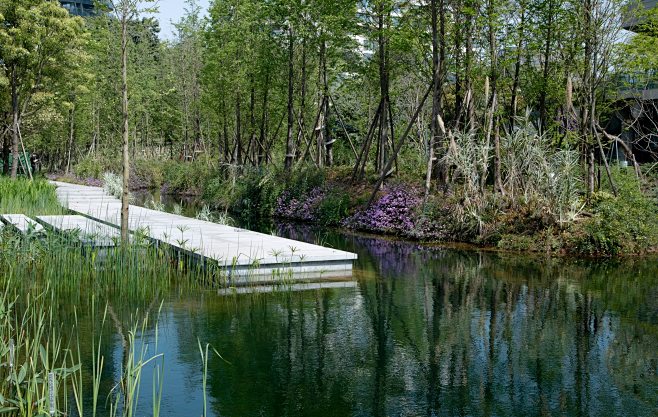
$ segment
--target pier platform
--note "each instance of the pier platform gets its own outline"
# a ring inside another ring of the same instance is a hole
[[[137,206],[129,205],[129,228],[132,233],[137,233],[160,244],[166,244],[177,250],[205,261],[213,262],[225,270],[235,283],[256,281],[260,282],[275,281],[282,279],[301,280],[351,277],[355,254],[321,246],[251,231],[236,227],[209,222]],[[121,222],[121,200],[108,195],[100,188],[57,182],[52,182],[57,188],[57,196],[63,206],[78,215],[118,228]]]

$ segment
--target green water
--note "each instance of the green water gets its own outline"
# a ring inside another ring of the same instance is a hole
[[[222,296],[213,291],[169,292],[149,304],[118,299],[111,301],[121,320],[127,320],[137,307],[156,311],[163,301],[158,328],[158,353],[164,354],[165,372],[161,416],[201,416],[203,408],[202,364],[197,341],[211,344],[225,359],[210,355],[207,386],[208,414],[215,416],[654,416],[658,415],[658,263],[655,258],[620,262],[569,261],[424,247],[408,243],[334,233],[319,235],[297,226],[279,226],[277,233],[303,240],[316,241],[358,253],[353,288]],[[122,343],[111,323],[106,326],[104,397],[117,381],[122,360]],[[151,416],[152,367],[146,366],[143,377],[138,416]],[[84,362],[90,364],[91,317],[80,314]],[[155,329],[152,325],[145,335],[154,354]]]

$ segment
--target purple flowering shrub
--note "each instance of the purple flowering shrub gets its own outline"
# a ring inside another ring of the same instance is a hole
[[[296,195],[289,190],[284,191],[278,198],[275,206],[274,215],[281,218],[304,221],[315,221],[317,217],[317,209],[320,204],[325,198],[325,193],[323,189],[319,187],[315,187],[308,192],[300,195]]]
[[[343,221],[343,225],[349,228],[360,230],[375,232],[380,232],[404,235],[410,235],[411,231],[415,229],[418,217],[417,214],[417,209],[421,203],[421,198],[416,194],[410,191],[399,188],[385,193],[381,198],[369,207],[358,211],[352,216]]]

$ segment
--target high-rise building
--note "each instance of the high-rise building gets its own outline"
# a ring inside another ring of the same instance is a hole
[[[95,3],[97,2],[94,0],[60,0],[61,5],[66,9],[72,14],[85,17],[85,16],[93,16],[96,12]]]

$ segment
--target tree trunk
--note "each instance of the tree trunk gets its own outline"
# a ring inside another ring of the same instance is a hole
[[[546,130],[548,123],[548,117],[547,100],[550,64],[550,60],[554,31],[553,25],[554,13],[554,0],[549,0],[548,9],[548,15],[546,19],[546,28],[543,64],[542,81],[540,93],[539,102],[540,124],[542,132]]]
[[[292,24],[289,28],[288,63],[288,93],[287,110],[288,118],[286,144],[286,152],[284,166],[286,171],[291,171],[294,161],[295,156],[294,141],[294,34]]]
[[[122,32],[121,47],[122,87],[122,111],[123,125],[122,129],[123,139],[123,145],[122,149],[123,159],[123,186],[121,202],[121,236],[123,244],[128,244],[129,240],[129,182],[130,168],[129,145],[129,138],[128,87],[127,60],[127,50],[128,36],[127,32],[128,18],[128,13],[127,6],[124,6],[121,17],[121,28]]]
[[[254,82],[252,78],[251,82],[250,99],[249,109],[250,131],[250,135],[248,147],[246,154],[245,159],[249,159],[253,166],[257,165],[257,155],[256,134],[256,127],[255,106],[255,102],[256,98]]]
[[[8,128],[3,131],[2,140],[3,138],[2,149],[2,162],[3,166],[2,173],[4,175],[8,175],[10,171],[9,161],[10,149],[10,139],[8,134],[10,129]]]
[[[236,104],[235,108],[236,126],[236,136],[235,141],[233,148],[231,164],[237,167],[242,159],[242,136],[241,127],[242,123],[241,116],[241,95],[239,89],[236,93]]]
[[[473,56],[473,46],[474,16],[468,12],[466,28],[465,63],[465,71],[464,75],[465,83],[466,117],[465,126],[469,131],[473,131],[475,128],[475,108],[472,77],[471,75]]]
[[[525,7],[524,3],[520,3],[522,8],[520,12],[521,13],[520,22],[518,29],[518,38],[516,55],[513,81],[510,104],[510,118],[509,120],[510,132],[513,132],[518,110],[518,92],[520,85],[520,75],[522,51],[525,22]]]
[[[500,122],[496,123],[494,142],[495,159],[494,174],[494,180],[495,186],[497,191],[503,195],[505,195],[505,191],[502,180],[501,167],[501,158],[500,135]]]
[[[306,36],[302,40],[301,75],[301,80],[299,100],[300,98],[297,120],[297,135],[294,149],[299,149],[302,147],[302,143],[306,137],[305,114],[306,103],[307,85],[307,41]],[[302,159],[300,155],[296,155],[296,159]]]
[[[431,0],[430,6],[431,10],[432,53],[433,82],[432,101],[432,111],[430,127],[430,138],[428,146],[428,157],[425,187],[425,198],[428,198],[431,187],[431,180],[434,169],[434,162],[436,158],[437,149],[436,148],[441,141],[440,135],[444,134],[444,128],[440,122],[441,114],[441,104],[443,81],[443,73],[445,53],[445,19],[444,0]]]
[[[265,163],[267,163],[266,156],[266,151],[265,146],[267,138],[266,125],[267,127],[267,113],[269,90],[269,72],[267,72],[265,80],[264,91],[262,107],[261,111],[260,130],[257,154],[257,164],[260,166]]]
[[[11,178],[16,179],[18,171],[19,161],[19,133],[20,115],[19,96],[17,82],[16,68],[14,67],[11,73],[11,90],[12,112],[12,145],[11,149],[12,155]]]
[[[327,166],[332,166],[334,161],[333,148],[333,143],[335,142],[331,137],[330,124],[329,126],[330,116],[330,97],[328,77],[327,66],[326,40],[323,39],[320,47],[320,59],[321,81],[322,96],[321,101],[322,110],[321,124],[322,142],[321,144],[324,148],[325,159],[324,162]]]
[[[74,141],[74,128],[75,124],[74,113],[74,107],[73,104],[69,112],[69,139],[68,143],[67,162],[65,173],[68,175],[70,171],[72,150]]]
[[[387,38],[384,32],[387,26],[389,12],[384,9],[384,5],[379,6],[378,18],[379,64],[380,94],[381,103],[379,125],[379,137],[377,150],[376,169],[380,176],[384,176],[388,173],[383,172],[387,159],[387,150],[389,139],[389,86],[388,57]]]

